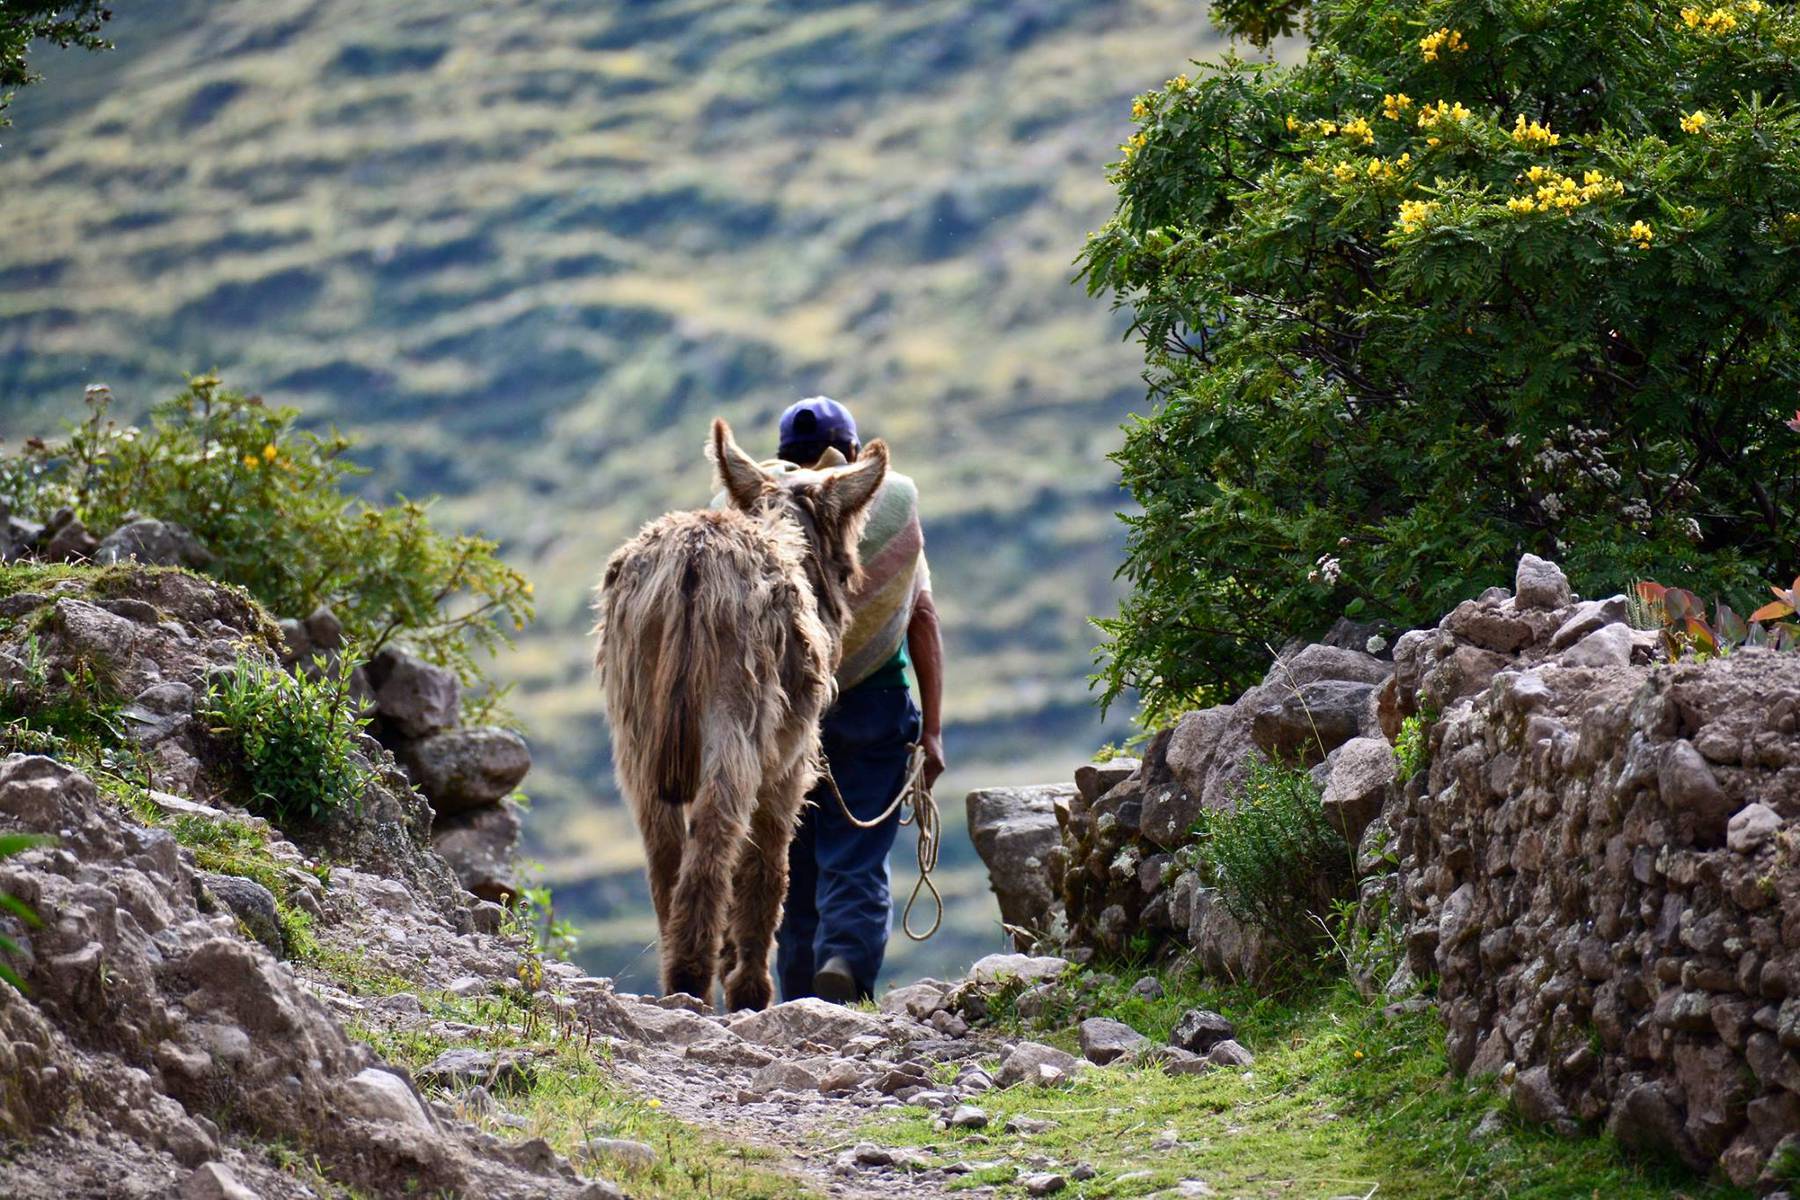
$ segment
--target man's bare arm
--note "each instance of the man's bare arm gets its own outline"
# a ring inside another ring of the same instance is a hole
[[[934,784],[945,768],[941,723],[943,652],[940,623],[930,591],[923,591],[916,604],[907,631],[909,653],[915,667],[919,685],[922,719],[922,744],[925,750],[925,776],[928,784]]]

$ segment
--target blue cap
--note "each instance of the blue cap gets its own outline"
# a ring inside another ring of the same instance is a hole
[[[860,444],[854,418],[845,406],[826,396],[817,396],[794,403],[782,414],[779,424],[779,443],[781,457],[799,462],[786,452],[791,449],[797,451],[810,463],[817,460],[827,447],[835,447],[847,453],[851,447]]]

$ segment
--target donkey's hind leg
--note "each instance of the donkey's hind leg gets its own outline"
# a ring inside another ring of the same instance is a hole
[[[795,773],[763,788],[751,822],[750,839],[739,862],[727,941],[734,951],[735,967],[724,980],[727,1011],[766,1008],[774,998],[774,986],[769,967],[769,957],[787,893],[789,848],[804,796],[805,779]]]
[[[673,899],[680,872],[686,833],[686,808],[653,797],[637,806],[635,814],[646,851],[646,872],[657,922],[660,948],[666,958],[669,939]]]
[[[752,785],[720,772],[702,786],[691,807],[679,878],[672,897],[671,918],[662,945],[664,989],[668,994],[685,993],[710,1002],[716,972],[719,946],[733,889],[732,878],[748,831],[744,797],[750,794]]]

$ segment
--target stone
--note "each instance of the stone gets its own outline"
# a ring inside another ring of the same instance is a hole
[[[125,737],[138,746],[152,747],[182,732],[191,724],[196,702],[195,691],[188,684],[172,680],[154,684],[140,692],[118,713]]]
[[[1628,605],[1625,595],[1616,595],[1603,600],[1584,601],[1576,605],[1574,612],[1558,626],[1551,639],[1551,649],[1556,650],[1566,649],[1606,625],[1626,623],[1628,616]]]
[[[1221,1042],[1234,1038],[1236,1028],[1227,1018],[1210,1010],[1196,1008],[1186,1011],[1177,1022],[1170,1035],[1170,1045],[1195,1054],[1204,1054]]]
[[[1113,788],[1127,779],[1141,767],[1141,759],[1127,756],[1119,756],[1103,762],[1087,763],[1077,768],[1074,774],[1074,780],[1077,793],[1091,805]]]
[[[1332,751],[1360,733],[1374,688],[1372,683],[1340,680],[1320,680],[1291,691],[1254,712],[1250,733],[1257,747],[1272,758],[1297,759],[1308,764],[1320,762]]]
[[[199,569],[211,564],[213,556],[191,532],[181,525],[152,518],[141,518],[123,524],[98,542],[91,556],[96,563],[106,565],[132,560],[147,565],[178,566]]]
[[[1003,1128],[1006,1133],[1024,1136],[1033,1136],[1047,1132],[1056,1127],[1055,1123],[1045,1119],[1022,1116],[1013,1116],[1006,1121]]]
[[[382,724],[401,738],[411,740],[423,739],[453,729],[460,719],[461,684],[454,673],[390,646],[377,654],[364,668]]]
[[[1681,739],[1669,745],[1663,753],[1656,775],[1659,794],[1669,808],[1691,820],[1696,842],[1704,846],[1715,846],[1723,843],[1734,807],[1720,786],[1710,766],[1690,742]]]
[[[1747,805],[1732,816],[1727,825],[1727,846],[1732,852],[1740,854],[1753,854],[1769,841],[1781,827],[1781,818],[1774,810],[1758,801]]]
[[[1357,844],[1364,830],[1380,813],[1390,788],[1397,779],[1398,761],[1390,744],[1384,738],[1358,737],[1345,742],[1334,754],[1321,801],[1327,819],[1351,845]]]
[[[520,893],[515,858],[523,826],[516,807],[510,800],[499,804],[445,817],[434,823],[431,840],[433,848],[444,858],[465,890],[481,899],[508,905]]]
[[[870,1071],[853,1060],[841,1059],[830,1064],[818,1080],[818,1089],[822,1094],[833,1095],[856,1091],[869,1076]]]
[[[1599,669],[1621,668],[1630,665],[1633,644],[1630,628],[1623,624],[1615,623],[1604,625],[1584,637],[1559,655],[1555,662],[1565,667]]]
[[[987,955],[975,962],[970,969],[967,978],[972,983],[987,985],[1014,980],[1030,984],[1041,983],[1057,979],[1072,966],[1068,960],[1053,956],[1032,956],[1020,953]]]
[[[1046,928],[1054,897],[1045,864],[1052,849],[1062,844],[1055,806],[1077,794],[1074,785],[1038,785],[1025,787],[977,789],[968,793],[965,802],[970,837],[988,870],[991,887],[999,903],[1002,921],[1018,930],[1036,932]],[[1022,949],[1032,941],[1028,933],[1016,939]]]
[[[1572,600],[1571,588],[1566,576],[1557,564],[1528,553],[1522,556],[1516,568],[1514,594],[1516,605],[1521,608],[1555,610],[1567,606]]]
[[[1206,1055],[1208,1061],[1217,1067],[1243,1067],[1253,1065],[1254,1055],[1245,1047],[1234,1039],[1225,1039],[1212,1046]]]
[[[218,1162],[209,1162],[198,1167],[181,1182],[178,1200],[260,1200],[257,1193],[242,1183],[228,1165]]]
[[[1021,1042],[1005,1055],[994,1078],[997,1087],[1006,1088],[1021,1083],[1030,1082],[1042,1084],[1060,1082],[1060,1079],[1046,1077],[1045,1068],[1061,1077],[1073,1076],[1087,1065],[1080,1060],[1065,1052],[1041,1043]]]
[[[1095,1017],[1084,1020],[1079,1024],[1079,1040],[1083,1056],[1089,1061],[1099,1065],[1105,1065],[1120,1059],[1132,1057],[1151,1046],[1149,1040],[1128,1025],[1112,1019]]]
[[[530,1090],[536,1081],[536,1070],[528,1053],[510,1050],[494,1051],[464,1048],[447,1050],[414,1074],[415,1081],[422,1087],[459,1091],[479,1086],[501,1095],[522,1093]]]
[[[340,1109],[349,1115],[371,1121],[386,1122],[428,1132],[432,1129],[431,1122],[413,1092],[399,1076],[379,1068],[369,1066],[338,1086],[337,1099]]]
[[[98,540],[88,531],[79,519],[71,519],[52,533],[44,550],[44,557],[51,562],[74,562],[91,560],[98,547]]]
[[[209,895],[240,921],[253,938],[279,958],[284,954],[284,940],[275,897],[266,887],[250,879],[209,872],[200,872],[195,877]]]
[[[524,778],[531,766],[530,752],[523,738],[513,731],[495,727],[454,729],[400,745],[395,756],[440,817],[494,804],[510,794]]]
[[[1534,1124],[1562,1126],[1570,1121],[1569,1112],[1555,1089],[1547,1066],[1538,1065],[1520,1073],[1513,1084],[1512,1099],[1522,1118]]]
[[[869,1035],[886,1038],[889,1030],[879,1017],[814,997],[808,997],[775,1005],[759,1012],[746,1012],[733,1017],[725,1026],[730,1032],[747,1041],[771,1047],[799,1048],[802,1043],[811,1042],[826,1046],[841,1046],[858,1036]]]
[[[820,1088],[822,1073],[806,1063],[778,1058],[756,1072],[749,1082],[748,1090],[759,1095],[765,1095],[777,1091],[794,1093],[815,1092]]]
[[[1153,976],[1144,976],[1135,981],[1128,991],[1128,995],[1135,998],[1151,1001],[1162,999],[1165,994],[1165,989],[1159,980]]]
[[[1047,1196],[1061,1192],[1067,1187],[1068,1179],[1061,1174],[1044,1172],[1022,1174],[1019,1181],[1028,1196]]]
[[[583,1146],[587,1156],[593,1159],[615,1161],[634,1171],[647,1171],[658,1163],[658,1153],[652,1146],[640,1141],[608,1137],[595,1137],[588,1140]]]
[[[881,997],[878,1006],[881,1012],[893,1015],[907,1015],[916,1020],[926,1021],[935,1013],[944,1009],[950,990],[949,985],[935,980],[923,980],[915,983],[892,989]]]
[[[1656,1081],[1641,1082],[1626,1090],[1613,1108],[1607,1124],[1608,1131],[1624,1146],[1641,1152],[1686,1155],[1686,1140],[1678,1107],[1665,1085]]]
[[[1204,1074],[1214,1069],[1215,1065],[1207,1060],[1205,1056],[1191,1052],[1175,1046],[1166,1046],[1156,1051],[1156,1058],[1160,1063],[1165,1074],[1172,1076],[1197,1075]]]
[[[975,1130],[985,1128],[990,1121],[984,1110],[976,1106],[964,1104],[956,1107],[945,1120],[949,1128]]]

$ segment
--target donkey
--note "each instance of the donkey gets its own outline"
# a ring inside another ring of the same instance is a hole
[[[724,420],[713,422],[711,452],[729,506],[722,509],[668,514],[650,523],[610,558],[597,592],[597,668],[611,730],[616,773],[642,834],[659,933],[664,990],[710,1000],[715,976],[722,974],[727,1010],[766,1008],[774,996],[768,959],[787,890],[788,847],[807,795],[817,778],[820,719],[834,697],[834,676],[860,570],[857,545],[870,503],[884,482],[889,458],[886,443],[875,439],[848,468],[771,474],[740,450]]]

